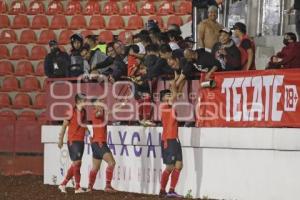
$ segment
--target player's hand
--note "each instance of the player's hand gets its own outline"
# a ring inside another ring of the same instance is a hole
[[[60,150],[63,146],[63,140],[61,139],[59,139],[58,143],[58,147]]]

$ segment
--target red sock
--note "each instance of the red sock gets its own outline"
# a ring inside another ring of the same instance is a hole
[[[68,170],[65,178],[61,184],[62,185],[67,185],[68,181],[73,177],[73,166],[74,168],[73,163],[69,168]]]
[[[161,190],[164,191],[165,191],[167,183],[168,183],[169,177],[171,173],[171,172],[165,169],[162,174],[161,177]]]
[[[81,163],[79,164],[74,165],[73,170],[74,175],[75,179],[75,189],[79,189],[80,187],[80,182],[81,176],[80,171]]]
[[[178,181],[179,177],[181,171],[175,168],[172,173],[171,178],[170,190],[174,191]]]
[[[89,177],[89,186],[88,186],[91,190],[93,188],[96,178],[96,176],[98,172],[98,170],[93,170],[93,168],[90,172]]]
[[[112,186],[111,185],[111,181],[113,176],[114,166],[107,166],[106,171],[106,187]]]

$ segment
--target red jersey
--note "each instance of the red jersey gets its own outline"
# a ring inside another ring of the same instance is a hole
[[[104,112],[103,110],[103,114],[98,117],[96,117],[97,110],[95,108],[92,113],[92,117],[93,131],[93,142],[106,143],[107,137],[107,125],[106,125]]]
[[[172,108],[172,106],[166,104],[161,107],[162,111],[161,114],[161,118],[163,127],[162,140],[165,141],[168,139],[177,139],[178,137],[178,123],[176,117],[177,115],[175,109]]]
[[[255,59],[255,45],[253,41],[246,35],[244,35],[240,42],[240,43],[239,47],[238,47],[241,53],[241,60],[242,66],[244,69],[248,61],[248,54],[247,49],[243,48],[242,44],[243,44],[244,41],[248,40],[250,43],[250,48],[252,49],[254,58],[253,59],[253,60],[249,69],[250,70],[256,70]]]
[[[131,55],[129,55],[128,58],[128,69],[127,76],[133,76],[135,72],[135,69],[134,69],[137,65],[137,58],[135,56]]]
[[[85,131],[86,131],[86,127],[83,127],[82,125],[86,120],[86,113],[85,109],[83,109],[80,111],[77,110],[77,108],[75,108],[71,111],[72,113],[72,115],[69,121],[68,130],[68,141],[72,142],[73,141],[84,141]]]

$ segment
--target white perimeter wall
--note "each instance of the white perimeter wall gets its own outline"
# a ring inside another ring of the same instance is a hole
[[[258,200],[296,200],[300,195],[300,129],[252,128],[180,128],[180,138],[183,148],[184,167],[177,188],[178,193],[186,195],[190,189],[194,198],[206,196],[219,199]],[[159,142],[161,127],[145,128],[138,126],[110,126],[108,138],[113,145],[110,146],[117,163],[112,184],[117,190],[151,194],[157,194],[159,190],[160,171],[164,168],[162,164]],[[56,146],[60,126],[42,126],[42,141],[44,145],[44,184],[60,184],[70,164],[66,144],[61,151]],[[91,148],[87,141],[83,160],[81,185],[86,188],[88,181],[88,173],[91,167]],[[103,163],[95,185],[95,189],[103,189],[104,185],[106,163]]]

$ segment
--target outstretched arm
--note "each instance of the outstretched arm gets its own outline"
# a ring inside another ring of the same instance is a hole
[[[62,127],[61,128],[61,132],[60,130],[59,136],[58,147],[61,149],[63,145],[63,140],[67,126],[69,125],[69,121],[68,120],[64,120],[63,123]]]

